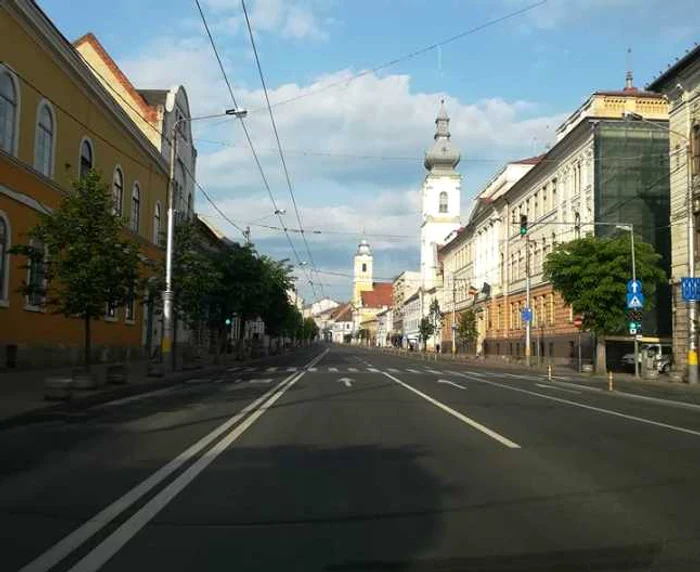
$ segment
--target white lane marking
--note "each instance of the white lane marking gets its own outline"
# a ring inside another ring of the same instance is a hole
[[[581,392],[579,391],[563,388],[552,385],[549,385],[537,383],[535,385],[538,387],[546,389],[551,389],[570,393],[577,394],[581,394]]]
[[[441,374],[442,372],[435,370],[426,368],[425,371],[426,372],[433,374]]]
[[[379,371],[378,369],[371,367],[367,369],[369,370],[368,371],[375,373],[378,373]]]
[[[523,389],[488,380],[474,379],[478,382],[503,388],[509,390],[527,394],[589,410],[622,418],[683,433],[695,436],[700,438],[700,431],[690,429],[627,414],[621,412],[580,403],[566,399]]]
[[[472,375],[479,377],[485,377],[485,375],[481,373],[478,373],[470,371],[469,373]],[[459,375],[461,375],[462,374],[456,373]],[[451,373],[455,373],[457,372],[453,372]]]
[[[347,369],[349,370],[347,371],[352,372],[356,372],[354,373],[358,372],[357,368],[353,368],[351,367]]]
[[[285,381],[277,387],[275,393],[244,421],[230,432],[208,451],[201,456],[187,469],[125,522],[69,570],[72,572],[96,572],[108,561],[135,535],[165,507],[188,485],[262,416],[291,387],[307,372],[303,371],[293,375],[290,381]]]
[[[268,372],[273,372],[277,371],[278,367],[274,366],[273,367],[269,367],[265,370]]]
[[[387,368],[388,371],[391,372],[399,373],[401,371],[395,368]]]
[[[329,367],[329,372],[338,372],[338,368],[333,367]]]
[[[454,382],[448,380],[438,379],[438,383],[447,384],[454,386],[463,390],[464,390],[467,388],[463,386]]]
[[[406,372],[407,371],[416,374],[422,373],[419,370],[407,368]],[[392,370],[395,371],[397,370]]]
[[[343,382],[344,383],[346,387],[352,387],[352,382],[355,381],[351,378],[343,377],[338,380],[339,382]]]
[[[75,530],[63,538],[48,550],[23,567],[19,572],[46,572],[55,566],[156,486],[218,438],[266,400],[271,395],[295,376],[288,376],[277,385],[267,391],[261,396],[187,449],[179,455]],[[317,363],[328,353],[327,349],[308,363]]]
[[[250,383],[261,383],[265,384],[270,383],[274,380],[270,378],[266,378],[264,379],[252,379],[251,378]]]
[[[296,367],[288,367],[287,370],[287,372],[296,372],[298,368]]]
[[[136,395],[112,401],[96,406],[96,408],[102,408],[116,406],[153,397],[159,395],[163,395],[171,392],[177,389],[176,387],[170,387],[162,389]]]
[[[458,419],[466,424],[483,433],[509,448],[516,449],[521,448],[518,444],[477,422],[424,393],[405,383],[399,379],[384,371],[383,374],[410,391],[418,395],[434,405]]]

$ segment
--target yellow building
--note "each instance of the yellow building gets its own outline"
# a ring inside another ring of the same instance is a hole
[[[17,292],[24,281],[41,280],[40,268],[26,270],[24,257],[8,255],[11,245],[22,243],[28,230],[37,223],[37,213],[50,211],[59,205],[62,192],[87,169],[94,167],[112,187],[117,208],[129,223],[129,234],[141,244],[143,256],[152,260],[162,259],[163,251],[159,244],[165,224],[168,171],[162,155],[95,78],[74,48],[33,1],[9,0],[0,4],[0,124],[0,325],[0,367],[52,365],[80,360],[83,339],[82,321],[51,314],[39,299],[30,299]],[[107,309],[105,318],[93,326],[93,347],[104,358],[137,356],[153,332],[154,316],[135,304],[125,308]]]

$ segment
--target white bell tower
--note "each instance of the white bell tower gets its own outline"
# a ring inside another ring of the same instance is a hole
[[[373,289],[373,257],[371,249],[367,240],[363,238],[360,242],[356,253],[354,259],[353,297],[352,301],[356,308],[360,306],[361,296],[361,292]]]
[[[436,126],[433,145],[425,154],[424,166],[429,171],[424,180],[422,188],[421,260],[421,270],[422,286],[424,290],[432,288],[435,284],[437,268],[437,246],[444,244],[448,235],[460,227],[460,205],[461,175],[454,170],[460,160],[460,153],[452,144],[450,140],[449,124],[450,120],[442,99],[435,122]]]

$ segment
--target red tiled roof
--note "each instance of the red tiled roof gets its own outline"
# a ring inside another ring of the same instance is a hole
[[[391,306],[393,299],[393,285],[390,283],[374,283],[372,291],[364,291],[361,293],[362,305],[365,307],[370,307],[375,308],[385,306]]]

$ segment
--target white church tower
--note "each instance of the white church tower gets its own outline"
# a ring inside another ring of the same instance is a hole
[[[360,242],[354,258],[354,269],[353,292],[352,303],[358,308],[361,302],[361,292],[366,291],[373,290],[373,258],[371,249],[367,240],[364,237]]]
[[[429,171],[424,180],[422,190],[421,258],[421,274],[423,290],[427,290],[434,287],[437,269],[437,247],[445,243],[446,236],[460,227],[460,197],[461,175],[454,170],[460,160],[460,153],[452,144],[450,140],[449,124],[450,120],[442,99],[435,122],[436,126],[433,145],[425,154],[424,166]]]

